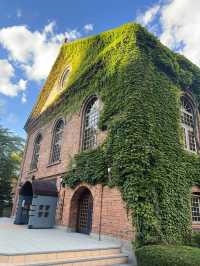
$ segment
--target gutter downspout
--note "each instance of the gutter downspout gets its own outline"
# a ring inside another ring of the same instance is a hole
[[[99,241],[101,241],[101,234],[102,220],[102,214],[103,200],[103,192],[104,188],[102,184],[101,186],[101,198],[100,211],[100,215],[99,230]]]

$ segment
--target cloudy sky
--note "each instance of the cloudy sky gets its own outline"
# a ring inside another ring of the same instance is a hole
[[[183,54],[200,67],[200,0],[125,0],[121,1],[117,0],[59,0],[55,1],[39,0],[30,1],[24,0],[0,0],[0,124],[10,129],[21,136],[25,136],[23,126],[41,89],[55,59],[58,53],[59,48],[65,37],[72,41],[76,39],[95,34],[131,21],[136,21],[144,25],[150,31],[157,35],[163,43],[172,49]]]

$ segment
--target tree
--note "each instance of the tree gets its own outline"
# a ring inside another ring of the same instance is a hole
[[[3,210],[6,206],[10,206],[11,204],[11,194],[12,184],[11,184],[13,175],[14,176],[18,176],[19,175],[20,165],[24,143],[23,139],[17,136],[12,133],[7,129],[0,126],[0,216],[2,216]]]

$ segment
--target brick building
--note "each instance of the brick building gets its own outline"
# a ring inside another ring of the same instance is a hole
[[[66,173],[74,155],[82,151],[86,151],[90,149],[94,149],[99,146],[106,140],[107,131],[102,131],[97,128],[100,112],[103,107],[103,103],[98,95],[92,94],[85,98],[76,112],[65,115],[59,113],[52,117],[48,122],[44,121],[45,115],[55,109],[59,106],[51,107],[57,97],[61,97],[58,104],[64,104],[65,99],[62,93],[71,73],[72,69],[71,65],[66,62],[62,71],[58,73],[54,77],[54,73],[57,62],[56,62],[51,72],[35,106],[25,126],[28,135],[22,165],[20,182],[16,196],[22,187],[28,182],[32,183],[33,180],[38,180],[55,181],[59,195],[56,213],[56,223],[65,226],[70,230],[81,232],[89,234],[92,233],[98,235],[107,235],[130,241],[133,237],[133,232],[131,218],[128,214],[125,202],[122,199],[121,194],[118,188],[111,188],[100,184],[92,185],[82,182],[73,189],[62,186],[62,176]],[[46,91],[50,79],[55,79],[53,86]],[[35,119],[35,111],[39,109],[39,114]],[[17,206],[15,205],[13,209],[13,215],[16,212]],[[70,46],[74,43],[69,43],[62,46]],[[61,57],[63,52],[61,47]]]
[[[120,101],[122,110],[126,108],[124,100],[133,85],[143,83],[145,71],[140,70],[140,76],[127,79],[127,72],[131,73],[130,77],[135,75],[135,69],[139,64],[139,56],[140,34],[148,35],[138,25],[128,24],[116,30],[106,32],[94,37],[63,44],[58,57],[51,71],[25,126],[28,135],[21,170],[21,177],[16,198],[19,192],[27,182],[31,183],[36,180],[51,181],[56,183],[58,194],[58,199],[56,213],[56,223],[65,226],[70,230],[77,231],[82,233],[111,236],[125,240],[131,240],[134,236],[134,230],[128,209],[117,186],[110,186],[105,182],[88,182],[84,178],[71,187],[63,184],[63,179],[70,170],[77,167],[73,157],[80,153],[84,155],[103,146],[109,136],[109,128],[100,127],[102,112],[105,118],[107,113],[111,113],[108,107],[107,98],[113,99],[113,112],[112,117],[119,118],[120,111],[116,106]],[[198,123],[195,101],[190,90],[183,94],[181,109],[182,119],[180,124],[184,131],[185,137],[184,144],[187,151],[195,154],[199,148],[199,134],[195,127]],[[200,221],[199,208],[200,196],[198,185],[193,188],[194,195],[193,200],[193,218],[194,227],[198,227]],[[116,165],[107,165],[103,178],[108,181],[114,177]],[[171,88],[176,85],[174,80],[167,76],[173,86],[166,90],[166,99],[174,97],[174,92]],[[111,88],[111,79],[118,89],[112,95]],[[142,93],[139,101],[143,109],[143,103],[147,98],[142,99]],[[150,78],[156,87],[160,79],[156,81]],[[139,100],[138,95],[133,91],[132,96]],[[124,84],[125,89],[119,88],[119,84]],[[165,97],[158,103],[162,106]],[[17,204],[12,210],[15,215]],[[142,108],[142,115],[147,115]],[[154,50],[153,45],[147,48]],[[108,123],[112,124],[108,115]],[[130,152],[130,158],[135,155]],[[125,65],[127,70],[122,70]],[[167,68],[163,72],[169,72]],[[120,50],[120,57],[117,55]],[[137,106],[133,107],[137,110]]]

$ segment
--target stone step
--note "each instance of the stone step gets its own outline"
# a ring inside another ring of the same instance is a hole
[[[134,266],[131,264],[115,264],[117,265],[112,265],[115,266]]]
[[[49,262],[59,260],[77,259],[97,257],[106,256],[119,255],[120,253],[120,247],[113,247],[111,248],[90,249],[70,250],[50,252],[49,252],[26,254],[20,254],[4,255],[0,255],[0,266],[1,264],[2,263],[9,265],[9,263],[18,265],[16,264],[26,265],[37,262],[37,263],[45,261],[45,262]]]
[[[123,254],[118,254],[114,255],[110,255],[93,257],[88,257],[78,258],[63,260],[58,259],[54,261],[49,262],[43,261],[45,262],[38,262],[25,264],[21,264],[15,263],[16,264],[11,264],[9,265],[16,266],[62,266],[106,266],[113,265],[111,266],[120,265],[124,265],[128,260],[128,256]]]

